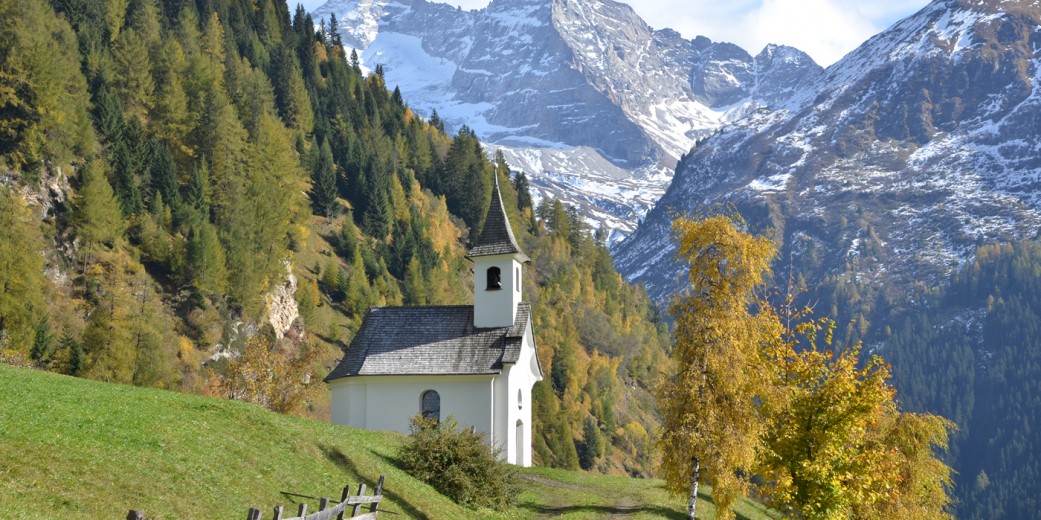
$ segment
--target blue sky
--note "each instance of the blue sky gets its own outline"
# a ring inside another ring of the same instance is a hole
[[[819,63],[826,66],[837,60],[871,36],[883,30],[894,22],[928,5],[927,0],[638,0],[621,0],[631,5],[648,24],[655,28],[672,28],[689,38],[702,34],[716,41],[728,41],[738,44],[754,55],[768,43],[792,45],[808,53]],[[447,0],[446,3],[467,8],[481,8],[488,4],[490,0]],[[325,0],[304,0],[305,8],[313,9],[323,4]]]

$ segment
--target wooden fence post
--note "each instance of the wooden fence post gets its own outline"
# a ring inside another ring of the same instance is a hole
[[[273,520],[282,520],[283,508],[284,507],[280,505],[274,507],[273,516]]]
[[[302,502],[299,506],[298,512],[298,516],[301,517],[305,517],[307,513],[307,504]]]
[[[145,520],[145,516],[142,510],[130,510],[127,516],[127,520]]]
[[[384,483],[385,475],[381,474],[378,480],[374,493],[374,495],[382,495],[382,490]],[[369,512],[376,512],[377,510],[378,502],[373,502],[370,507]]]
[[[362,505],[360,504],[354,504],[352,512],[352,516],[358,516],[358,514]],[[360,496],[364,495],[367,486],[363,483],[361,483],[358,490],[357,495]]]
[[[260,520],[260,513],[259,509],[254,508],[250,508],[248,512],[247,513],[247,520]]]
[[[329,501],[329,499],[324,497],[322,497],[321,499],[320,497],[319,507],[319,511],[323,511],[327,509]]]
[[[350,485],[348,484],[343,488],[341,499],[341,503],[346,501],[350,495]],[[345,511],[347,510],[345,506],[344,510],[339,513],[336,520],[344,520]]]

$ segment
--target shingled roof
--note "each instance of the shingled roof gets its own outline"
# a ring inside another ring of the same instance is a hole
[[[491,202],[480,236],[469,251],[467,256],[471,258],[483,256],[510,254],[518,254],[523,257],[523,261],[527,261],[528,257],[520,250],[512,230],[504,207],[499,189],[498,180],[496,175]]]
[[[530,303],[519,303],[515,323],[511,327],[488,328],[474,328],[473,323],[473,306],[378,307],[370,308],[361,327],[338,366],[326,377],[326,381],[353,376],[378,375],[445,375],[500,374],[504,363],[516,363],[519,358],[523,336],[530,319]]]

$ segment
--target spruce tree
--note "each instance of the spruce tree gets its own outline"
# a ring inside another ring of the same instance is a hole
[[[439,131],[441,133],[445,133],[445,129],[444,124],[438,113],[436,109],[432,109],[431,114],[429,120],[429,124]]]
[[[65,368],[65,374],[74,376],[79,375],[84,365],[84,353],[81,344],[73,334],[70,327],[67,325],[63,327],[62,337],[59,340],[59,348],[67,358],[67,365]]]
[[[329,29],[328,27],[329,35],[329,42],[338,48],[343,46],[342,37],[340,34],[339,25],[334,12],[330,16]]]
[[[593,417],[587,417],[583,426],[583,439],[578,449],[578,453],[579,463],[582,469],[587,470],[593,469],[603,453],[604,448],[602,435],[597,425],[597,420]]]
[[[30,356],[32,360],[38,363],[43,363],[49,360],[52,354],[53,348],[53,340],[48,318],[45,314],[44,317],[37,323],[32,347],[30,352]]]
[[[198,214],[205,220],[210,220],[210,183],[207,163],[203,161],[192,171],[192,175],[186,188],[184,200],[187,205],[195,209]]]
[[[338,204],[336,200],[337,196],[337,186],[332,153],[327,140],[323,140],[321,146],[312,152],[312,185],[311,194],[312,204],[315,214],[327,217],[335,217]]]
[[[361,73],[359,56],[356,49],[352,49],[350,56],[350,65],[357,73]]]
[[[154,139],[150,142],[151,150],[151,163],[149,169],[149,182],[154,198],[161,196],[162,200],[176,213],[180,209],[181,201],[178,177],[173,159],[168,146],[158,140]]]
[[[93,81],[93,116],[102,138],[109,143],[120,143],[124,137],[125,123],[122,103],[111,89],[107,73],[103,68]]]
[[[519,210],[532,209],[533,207],[533,199],[530,190],[529,182],[524,172],[518,171],[513,178],[513,184],[514,188],[517,193],[517,206]]]

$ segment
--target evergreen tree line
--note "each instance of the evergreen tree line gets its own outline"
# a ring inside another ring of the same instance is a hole
[[[936,411],[954,420],[959,428],[952,442],[951,464],[957,471],[958,518],[1031,518],[1041,505],[1037,496],[1029,491],[1041,487],[1041,446],[1036,432],[1041,428],[1041,408],[1037,407],[1041,388],[1041,350],[1037,349],[1041,330],[1041,244],[1029,241],[1020,243],[979,247],[975,259],[955,276],[950,286],[927,296],[921,306],[890,327],[893,333],[885,342],[886,358],[892,361],[895,379],[905,405],[912,409]]]
[[[479,234],[497,175],[512,223],[532,261],[525,291],[535,304],[537,340],[548,379],[535,388],[536,452],[540,464],[649,475],[654,461],[649,445],[657,423],[649,392],[666,360],[667,332],[647,298],[617,275],[601,237],[559,202],[546,200],[535,207],[524,176],[510,172],[501,155],[490,161],[473,131],[465,127],[450,137],[436,112],[426,121],[410,111],[398,89],[388,90],[380,67],[364,75],[356,54],[343,52],[335,19],[315,21],[299,6],[292,14],[283,0],[52,0],[48,2],[0,1],[0,178],[0,234],[0,350],[7,359],[19,358],[50,370],[99,379],[237,397],[242,362],[222,361],[215,351],[235,356],[250,345],[270,352],[250,354],[249,363],[278,362],[295,368],[308,359],[317,381],[341,354],[369,305],[465,303],[472,298],[472,276],[464,256],[468,242]],[[252,341],[250,336],[274,334],[263,326],[271,291],[293,273],[298,280],[296,296],[307,339],[324,355],[296,340]],[[323,415],[323,396],[310,396],[302,411]]]

